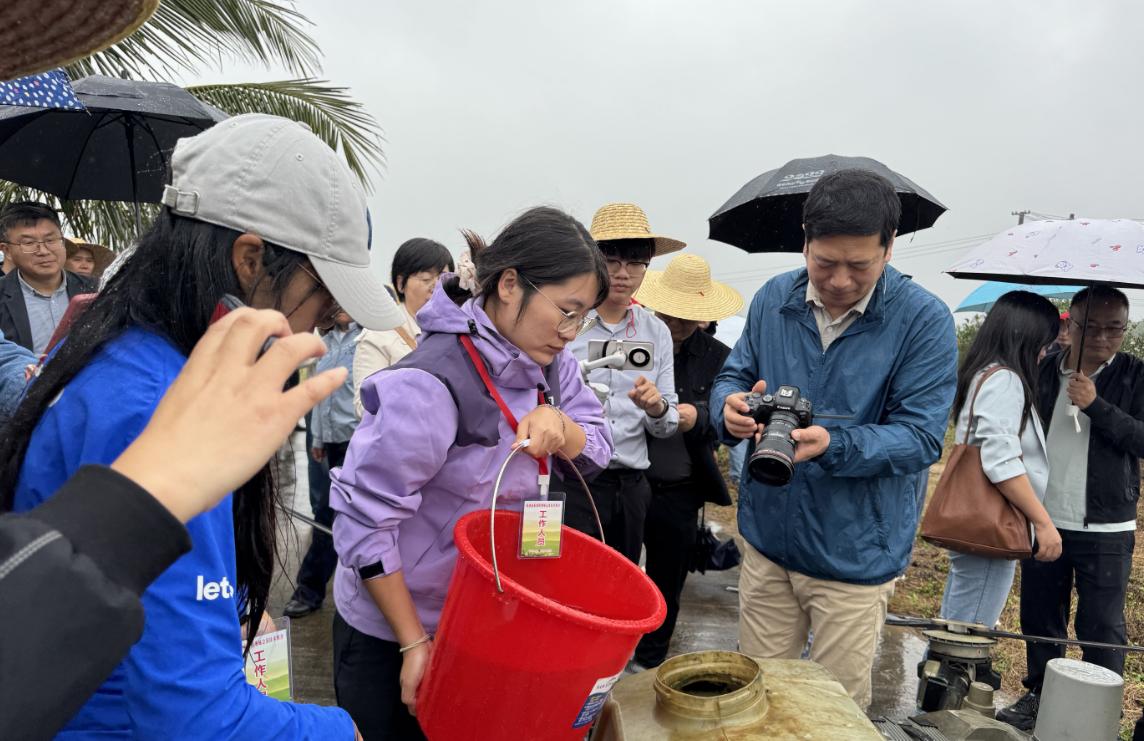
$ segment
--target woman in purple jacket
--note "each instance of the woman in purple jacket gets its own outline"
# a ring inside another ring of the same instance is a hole
[[[516,441],[529,439],[528,456],[513,458],[502,481],[500,504],[519,509],[522,499],[537,497],[539,463],[560,451],[585,475],[607,466],[613,446],[597,398],[582,382],[577,363],[565,347],[583,327],[587,313],[608,294],[607,267],[587,230],[573,218],[552,208],[535,208],[516,218],[487,248],[479,238],[466,232],[476,271],[462,260],[459,276],[446,276],[417,318],[424,333],[417,349],[400,362],[368,378],[360,388],[364,415],[349,445],[343,468],[331,472],[331,507],[338,512],[333,531],[339,562],[335,578],[334,675],[338,702],[353,717],[365,739],[423,738],[412,713],[457,555],[452,533],[458,518],[490,505],[494,478]],[[486,385],[492,385],[519,424],[516,432]]]

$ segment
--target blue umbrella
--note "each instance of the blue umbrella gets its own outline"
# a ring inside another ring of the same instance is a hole
[[[998,299],[1007,292],[1020,290],[1032,292],[1053,299],[1071,299],[1074,294],[1081,289],[1077,286],[1045,285],[1033,285],[998,282],[994,281],[984,283],[968,295],[955,310],[955,312],[987,312]]]
[[[69,78],[64,70],[60,69],[7,81],[0,81],[0,104],[5,105],[72,110],[85,110],[84,106],[77,98]]]

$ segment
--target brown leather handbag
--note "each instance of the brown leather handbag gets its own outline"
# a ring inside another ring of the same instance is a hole
[[[979,447],[967,444],[974,422],[973,407],[984,381],[994,373],[1005,368],[997,367],[984,373],[978,383],[970,403],[969,424],[963,441],[955,445],[922,520],[921,537],[932,544],[962,553],[998,559],[1026,559],[1032,556],[1032,542],[1029,523],[1025,515],[1004,497],[983,471]]]

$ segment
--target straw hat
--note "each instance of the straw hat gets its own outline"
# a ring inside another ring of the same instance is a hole
[[[653,239],[655,243],[654,255],[658,256],[683,249],[686,245],[681,241],[652,233],[645,213],[640,207],[629,203],[611,203],[602,207],[595,213],[590,230],[592,238],[598,242],[625,239]]]
[[[742,296],[734,289],[724,284],[711,280],[709,266],[706,260],[694,254],[687,253],[672,258],[665,271],[648,271],[639,290],[634,297],[637,301],[657,312],[681,319],[696,321],[719,321],[735,314],[745,305]]]
[[[87,242],[81,239],[73,237],[64,239],[67,257],[69,258],[80,248],[91,250],[94,260],[93,276],[98,279],[115,258],[115,254],[108,248],[102,245]]]
[[[45,71],[68,64],[102,50],[135,32],[157,9],[160,0],[2,0],[0,7],[0,80],[8,80]]]

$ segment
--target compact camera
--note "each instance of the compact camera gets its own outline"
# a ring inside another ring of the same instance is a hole
[[[794,430],[809,427],[813,420],[811,401],[801,396],[799,388],[792,386],[781,386],[775,394],[752,393],[747,395],[748,414],[758,423],[766,425],[762,438],[748,461],[748,470],[753,479],[772,486],[783,486],[789,482],[793,474],[795,448],[796,444],[791,435]]]

